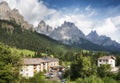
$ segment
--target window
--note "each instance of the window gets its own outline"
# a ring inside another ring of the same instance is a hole
[[[23,69],[20,70],[23,71]]]
[[[108,62],[108,60],[105,61]]]
[[[42,64],[45,65],[45,63]]]
[[[102,60],[99,60],[100,63]]]

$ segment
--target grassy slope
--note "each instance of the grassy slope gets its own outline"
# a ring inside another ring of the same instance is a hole
[[[11,48],[11,50],[16,52],[20,55],[27,56],[34,56],[35,54],[35,52],[33,51],[28,50],[24,49],[21,49]]]
[[[3,48],[10,49],[11,51],[11,53],[19,55],[23,55],[23,57],[26,56],[24,57],[29,56],[34,56],[35,52],[33,51],[28,50],[24,49],[19,49],[13,48],[7,45],[4,45],[4,44],[0,42],[0,47]]]

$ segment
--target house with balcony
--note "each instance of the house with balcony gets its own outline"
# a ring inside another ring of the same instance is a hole
[[[99,67],[103,64],[110,64],[111,68],[114,68],[115,66],[115,62],[116,58],[114,56],[110,55],[111,56],[103,56],[99,58],[98,59],[98,67]]]
[[[46,58],[48,57],[44,58],[46,57],[42,58],[23,58],[23,64],[20,69],[20,74],[24,77],[33,77],[35,73],[42,71],[41,72],[45,71],[49,71],[51,68],[52,67],[59,66],[59,59],[55,58],[50,58],[52,57]]]

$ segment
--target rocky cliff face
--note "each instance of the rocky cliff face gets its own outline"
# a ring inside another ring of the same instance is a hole
[[[101,46],[113,48],[113,49],[116,48],[120,49],[120,44],[115,41],[114,42],[111,38],[104,35],[99,36],[96,31],[91,31],[86,37],[88,40],[98,45],[102,45]]]
[[[86,47],[89,46],[87,47],[91,48],[89,47],[93,45],[94,48],[96,45],[103,47],[108,50],[115,51],[119,51],[120,49],[120,44],[115,41],[114,41],[109,37],[103,35],[99,36],[96,31],[91,31],[91,33],[86,36],[84,34],[81,30],[78,29],[78,27],[76,27],[74,23],[68,22],[65,21],[64,24],[63,24],[57,28],[53,30],[49,36],[54,39],[62,42],[65,44],[71,45],[75,45],[79,47],[79,46],[84,45],[84,46],[87,45]]]
[[[75,23],[67,22],[65,20],[64,24],[63,24],[57,28],[55,29],[54,30],[50,35],[51,38],[61,41],[68,43],[70,43],[66,41],[76,42],[80,40],[80,38],[85,38],[85,36],[82,31],[79,30],[74,24]]]
[[[36,27],[36,31],[39,33],[43,34],[48,35],[52,32],[52,27],[51,27],[48,25],[42,20],[38,25],[38,27]]]
[[[51,27],[48,27],[44,21],[41,21],[36,29],[37,32],[47,35],[53,39],[54,39],[68,45],[80,47],[82,47],[86,49],[103,50],[115,51],[119,51],[120,49],[120,44],[115,41],[111,40],[111,38],[103,35],[101,36],[98,35],[96,31],[91,31],[91,33],[86,36],[84,34],[81,30],[78,29],[78,27],[76,27],[74,23],[68,22],[65,21],[62,25],[58,27],[53,30],[52,29]]]
[[[4,1],[0,3],[0,19],[2,19],[9,20],[8,15],[9,17],[9,13],[7,12],[11,11],[11,10],[8,5],[6,1],[5,3]]]
[[[11,10],[8,4],[6,4],[8,3],[4,1],[0,3],[0,19],[5,20],[10,20],[14,21],[18,24],[22,26],[21,27],[24,29],[28,29],[26,30],[31,29],[34,27],[28,23],[28,22],[24,20],[24,17],[20,14],[18,10],[16,9]]]
[[[62,25],[58,27],[53,30],[51,29],[53,28],[48,25],[43,21],[41,21],[38,25],[35,30],[39,33],[47,35],[52,38],[56,40],[60,41],[65,44],[71,45],[79,47],[83,47],[85,49],[90,49],[97,50],[95,49],[99,48],[98,50],[104,49],[103,48],[104,46],[106,50],[107,49],[111,51],[115,50],[116,51],[120,51],[120,44],[115,41],[111,40],[111,38],[109,37],[103,36],[99,36],[96,31],[92,31],[91,33],[86,36],[85,36],[83,32],[76,27],[74,23],[68,22],[65,21]],[[20,25],[21,25],[22,29],[25,30],[23,29],[32,30],[30,29],[34,30],[32,25],[31,25],[26,21],[25,21],[23,16],[21,15],[17,9],[13,9],[13,11],[4,0],[3,2],[0,3],[0,20],[6,20],[15,22]],[[7,26],[7,28],[14,29],[11,25]]]

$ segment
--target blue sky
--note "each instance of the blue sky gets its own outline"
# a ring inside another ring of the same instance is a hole
[[[111,9],[109,8],[114,8],[119,7],[119,9],[120,9],[119,5],[120,7],[120,0],[39,0],[44,2],[43,3],[49,8],[52,8],[57,10],[61,10],[66,9],[70,12],[73,11],[71,9],[75,10],[73,9],[77,8],[81,9],[81,12],[82,10],[85,14],[85,8],[89,6],[93,9],[99,12],[100,14],[101,12],[101,16],[104,16],[105,13]],[[116,15],[120,14],[120,11],[116,11],[112,10],[113,11],[115,11],[109,15],[108,13],[108,16],[113,15],[113,16]]]
[[[44,3],[49,7],[59,9],[66,7],[67,7],[67,8],[72,6],[75,7],[85,7],[89,5],[90,5],[94,8],[102,8],[110,6],[116,6],[120,5],[120,0],[43,0]]]
[[[120,37],[117,36],[120,35],[120,10],[119,12],[120,8],[120,0],[43,0],[43,3],[49,8],[55,9],[61,12],[63,12],[61,13],[66,15],[62,17],[66,17],[68,14],[68,18],[72,17],[73,14],[73,19],[74,21],[72,21],[69,19],[68,21],[74,22],[80,29],[81,30],[85,33],[88,34],[91,30],[95,30],[101,35],[105,35],[109,36],[114,40],[118,40],[116,41],[120,42]],[[75,15],[79,17],[77,18],[81,18],[80,19],[76,19],[75,17],[74,18]],[[79,24],[82,23],[82,22],[79,22],[80,20],[81,21],[82,19],[83,21],[83,24]],[[76,21],[79,21],[77,23]],[[77,20],[75,21],[75,19]]]
[[[110,37],[118,42],[120,42],[120,4],[120,0],[0,0],[0,2],[3,1],[7,1],[11,9],[15,8],[19,10],[19,11],[24,17],[27,21],[35,26],[37,26],[40,21],[43,20],[49,25],[55,28],[59,26],[65,22],[63,21],[67,21],[72,22],[82,31],[87,35],[88,34],[92,31],[90,30],[95,30],[97,31],[99,35],[105,35]]]

